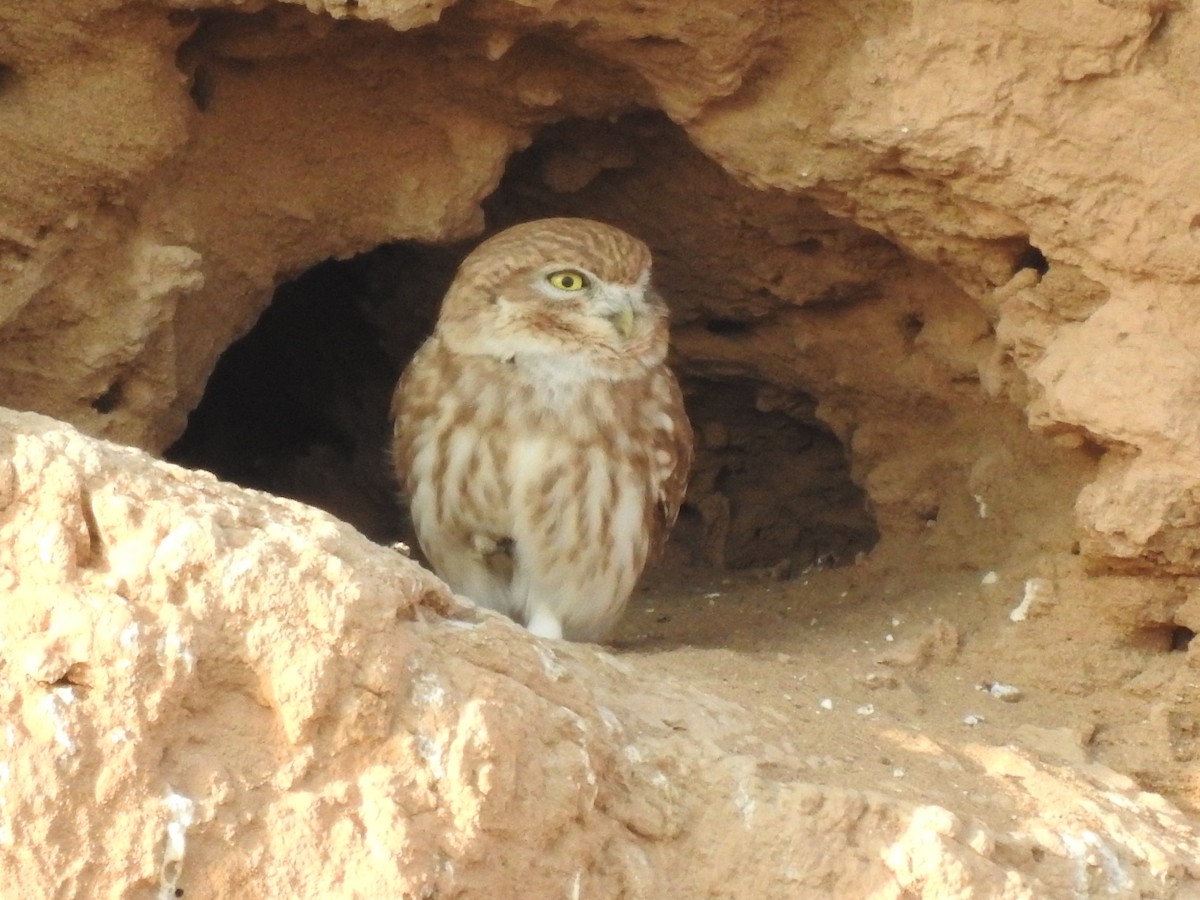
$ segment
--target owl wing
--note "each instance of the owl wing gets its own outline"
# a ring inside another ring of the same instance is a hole
[[[440,391],[451,376],[449,358],[435,339],[431,338],[420,347],[401,377],[392,398],[390,415],[393,425],[393,461],[404,494],[412,494],[411,475],[416,442],[420,436],[419,424],[428,421],[433,417]]]
[[[685,495],[693,457],[693,432],[685,411],[681,389],[672,374],[667,370],[666,377],[669,388],[668,406],[663,410],[671,420],[672,428],[656,430],[653,455],[655,498],[649,526],[651,558],[657,560],[661,556]]]

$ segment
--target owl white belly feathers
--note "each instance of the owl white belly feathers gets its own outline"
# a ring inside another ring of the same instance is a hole
[[[542,636],[598,641],[609,634],[647,563],[664,542],[682,499],[691,457],[691,434],[677,383],[664,362],[666,347],[665,306],[647,288],[649,253],[638,241],[618,230],[586,220],[557,219],[517,226],[487,241],[466,260],[446,297],[435,333],[417,353],[398,385],[394,401],[396,466],[409,501],[419,542],[435,571],[457,592],[508,615]],[[625,268],[615,272],[588,256],[617,249],[626,251]],[[552,253],[541,241],[549,234],[561,243]]]

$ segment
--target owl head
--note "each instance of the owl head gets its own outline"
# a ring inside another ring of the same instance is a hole
[[[589,375],[619,378],[660,363],[667,353],[667,307],[650,285],[651,254],[644,243],[621,230],[596,221],[573,218],[549,218],[516,225],[484,241],[463,261],[444,299],[436,332],[455,353],[488,355],[506,361],[527,357],[588,371]]]

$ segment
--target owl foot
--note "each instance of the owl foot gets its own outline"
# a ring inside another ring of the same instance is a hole
[[[529,618],[526,628],[532,634],[542,638],[558,640],[562,638],[562,625],[556,616],[541,608],[536,608]]]

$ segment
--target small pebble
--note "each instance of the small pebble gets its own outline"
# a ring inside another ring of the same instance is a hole
[[[874,714],[875,710],[874,706],[871,704],[865,704],[856,708],[856,714],[864,716],[869,716]]]
[[[825,698],[820,701],[819,705],[821,709],[828,711],[832,710],[834,706],[832,699],[828,698]]]
[[[1030,578],[1025,583],[1022,599],[1018,606],[1009,613],[1009,619],[1014,622],[1022,622],[1027,620],[1034,604],[1045,600],[1051,589],[1051,583],[1048,579],[1036,578]]]
[[[986,722],[983,716],[976,714],[968,714],[963,719],[963,724],[964,724],[970,727],[975,727]]]
[[[1000,683],[982,683],[977,688],[995,698],[1005,702],[1017,702],[1023,698],[1023,692],[1016,686]]]

